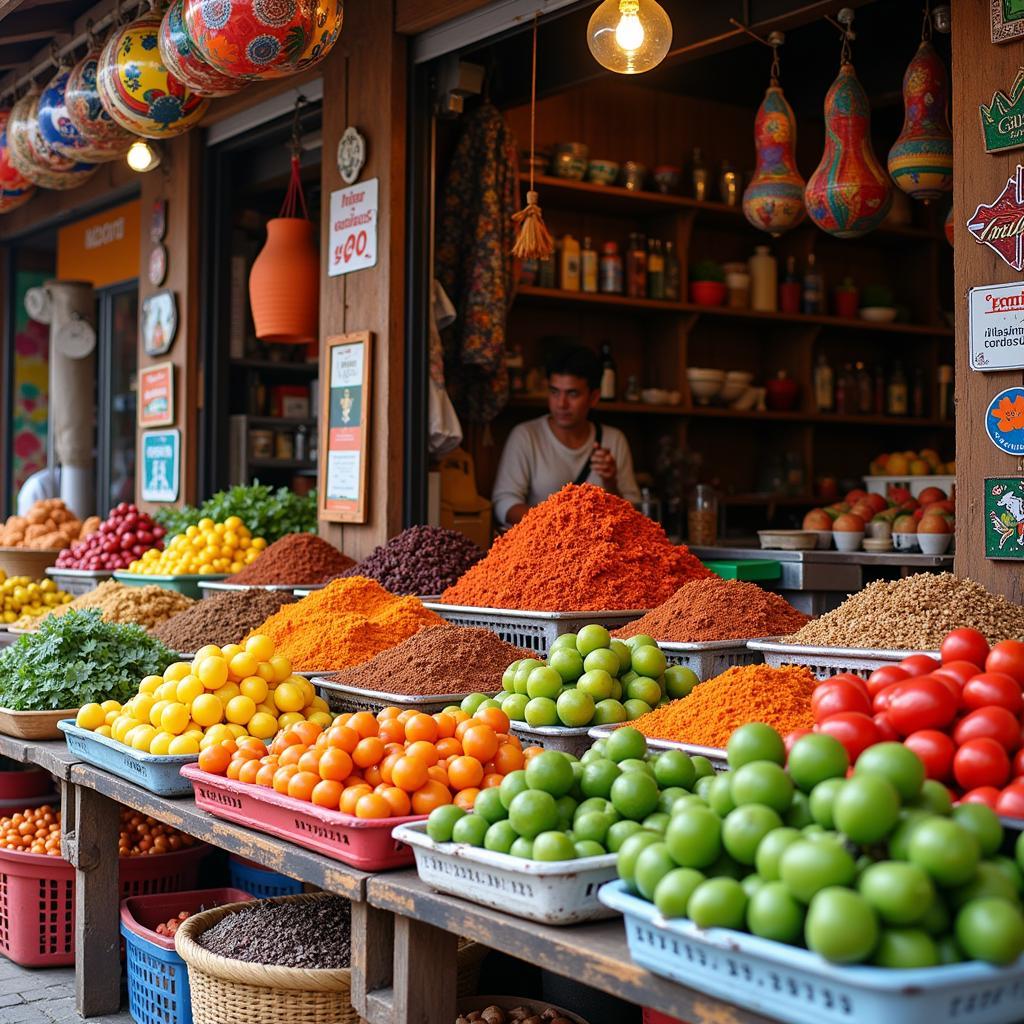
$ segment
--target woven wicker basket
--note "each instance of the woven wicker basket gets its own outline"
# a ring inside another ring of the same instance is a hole
[[[235,904],[217,907],[192,916],[178,930],[175,937],[176,950],[188,966],[194,1024],[361,1024],[361,1019],[350,1004],[351,977],[349,969],[308,969],[256,964],[230,959],[211,953],[197,943],[194,938],[214,925],[225,916],[251,904]],[[272,898],[271,903],[310,902],[325,898],[326,894],[312,893]]]

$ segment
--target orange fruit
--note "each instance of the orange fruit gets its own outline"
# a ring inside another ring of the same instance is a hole
[[[245,762],[241,760],[233,758],[228,766],[225,774],[228,779],[239,781],[241,767]]]
[[[498,740],[494,730],[489,725],[479,725],[466,730],[462,737],[463,750],[466,755],[477,758],[481,763],[491,760],[497,752],[498,746]]]
[[[290,730],[297,734],[302,742],[308,745],[314,744],[319,736],[323,731],[320,725],[315,722],[309,721],[297,722]]]
[[[405,731],[406,739],[413,742],[424,740],[433,743],[438,739],[439,733],[438,726],[435,720],[427,714],[419,713],[409,718],[405,725]]]
[[[455,733],[455,737],[461,741],[467,731],[475,726],[483,724],[476,719],[468,717],[458,723]]]
[[[355,805],[355,815],[360,818],[369,819],[389,818],[392,813],[390,804],[382,795],[372,792],[360,796]]]
[[[297,763],[300,771],[320,775],[319,769],[320,753],[314,748],[310,748],[305,751],[299,759]]]
[[[352,786],[360,786],[366,784],[361,772],[354,771],[352,775],[342,781],[343,788],[348,788]]]
[[[535,745],[526,748],[523,752],[524,756],[524,763],[528,764],[533,757],[537,756],[543,752],[545,748]]]
[[[379,731],[379,725],[377,721],[371,713],[367,711],[360,711],[352,715],[347,724],[349,728],[353,729],[361,738],[376,737]]]
[[[278,768],[276,763],[267,763],[260,766],[254,780],[256,784],[268,788],[272,788],[275,774]]]
[[[396,786],[408,792],[419,790],[428,780],[428,765],[417,757],[406,755],[396,760],[391,769],[392,782]]]
[[[435,745],[440,758],[449,758],[453,756],[461,756],[463,752],[462,743],[452,736],[439,739]]]
[[[504,778],[503,774],[496,773],[489,773],[484,775],[481,785],[481,788],[489,788],[499,786]]]
[[[255,783],[258,774],[262,766],[258,760],[251,759],[242,762],[238,776],[239,781],[250,784]]]
[[[347,726],[335,724],[327,731],[327,746],[338,748],[350,754],[358,743],[360,738],[359,734]]]
[[[414,814],[428,814],[435,808],[452,802],[452,797],[448,787],[435,780],[428,780],[424,785],[412,794],[412,809]]]
[[[481,710],[474,716],[479,721],[487,725],[491,726],[495,733],[507,733],[509,728],[510,720],[508,716],[501,708],[490,707]]]
[[[383,759],[385,752],[384,743],[375,735],[369,735],[360,740],[352,753],[352,759],[355,765],[361,768],[365,768],[377,764]]]
[[[255,751],[260,758],[267,753],[267,746],[261,739],[251,736],[244,736],[236,740],[236,744],[239,751],[249,749]]]
[[[296,765],[303,755],[307,752],[308,748],[305,744],[299,743],[288,745],[280,755],[279,762],[282,765]]]
[[[321,779],[341,782],[351,774],[353,767],[352,758],[341,748],[329,747],[320,755],[318,769]]]
[[[395,718],[385,720],[381,723],[378,736],[386,745],[393,742],[402,743],[406,737],[405,726]]]
[[[363,773],[366,783],[375,787],[383,783],[383,777],[378,765],[372,765],[364,769]]]
[[[232,760],[232,753],[226,746],[219,744],[213,744],[200,751],[198,764],[201,770],[214,774],[223,775],[227,770]]]
[[[422,713],[412,708],[408,708],[400,712],[400,713],[397,717],[400,722],[405,723],[412,717],[420,713]]]
[[[460,708],[458,708],[453,710],[444,712],[443,713],[454,719],[457,725],[469,719],[470,718],[469,714]]]
[[[410,744],[406,747],[406,755],[416,757],[429,766],[436,764],[439,759],[439,754],[434,744],[426,741],[417,741]]]
[[[287,794],[290,780],[298,771],[297,765],[291,764],[277,767],[273,777],[273,789],[280,793]]]
[[[372,788],[364,784],[346,787],[343,791],[339,804],[339,809],[343,812],[349,814],[355,814],[355,804],[361,796],[372,793]]]
[[[477,759],[467,756],[457,757],[450,765],[447,774],[451,788],[461,790],[479,786],[484,774],[483,768]]]
[[[475,800],[480,791],[478,788],[472,787],[459,791],[455,796],[453,802],[462,809],[467,811],[471,811],[475,804]]]
[[[337,781],[324,779],[317,783],[311,793],[310,799],[313,804],[335,810],[339,810],[340,802],[343,791],[341,783]]]
[[[411,809],[411,800],[408,794],[402,789],[393,786],[391,787],[386,787],[379,793],[388,803],[391,809],[391,814],[396,817],[400,817],[409,816]]]
[[[311,800],[312,792],[321,781],[320,777],[316,773],[300,770],[289,779],[287,787],[287,795],[305,801]]]
[[[347,726],[351,718],[353,713],[341,713],[334,718],[334,726]]]
[[[525,761],[524,755],[520,749],[508,742],[499,744],[498,750],[494,756],[494,766],[496,771],[503,775],[507,775],[513,771],[523,768]]]
[[[447,770],[439,764],[428,767],[428,778],[433,779],[448,787],[449,785]]]
[[[456,727],[458,723],[451,715],[443,712],[438,712],[432,716],[438,727],[438,737],[441,739],[454,737]]]
[[[395,706],[387,706],[380,710],[376,716],[379,723],[383,723],[385,720],[397,718],[402,709]]]
[[[393,785],[392,769],[397,762],[404,754],[404,749],[400,750],[390,750],[386,747],[386,753],[384,758],[378,767],[383,781],[389,785]]]

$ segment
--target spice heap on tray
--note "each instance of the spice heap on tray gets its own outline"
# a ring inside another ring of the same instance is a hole
[[[293,533],[285,535],[265,549],[257,559],[241,571],[230,577],[227,582],[248,585],[309,585],[322,583],[342,573],[354,565],[354,560],[345,555],[328,542],[311,533]]]
[[[545,611],[585,611],[652,608],[664,601],[687,582],[712,575],[686,547],[671,545],[662,527],[635,510],[630,503],[594,485],[569,485],[528,511],[520,523],[496,540],[489,553],[441,596],[444,602],[457,605]]]
[[[105,622],[136,623],[150,629],[160,624],[193,605],[195,601],[185,595],[157,586],[131,587],[112,580],[105,580],[92,590],[52,609],[47,617],[94,608],[100,611]],[[35,629],[40,619],[20,619],[14,625],[20,628]]]
[[[208,644],[222,646],[235,642],[252,631],[284,605],[295,602],[295,598],[290,592],[254,589],[242,591],[225,591],[196,602],[151,630],[152,634],[173,649],[182,652],[193,652]]]
[[[630,723],[648,738],[670,740],[700,746],[723,748],[734,729],[749,722],[760,722],[771,726],[783,735],[797,729],[810,729],[814,724],[811,702],[811,694],[817,681],[808,668],[790,666],[775,668],[760,664],[731,668],[719,675],[696,686],[688,696],[665,704]]]
[[[640,634],[648,635],[659,641],[688,643],[757,638],[784,635],[800,628],[811,620],[780,596],[746,581],[715,579],[704,580],[699,586],[683,586],[665,602],[641,618],[617,630],[613,636],[625,638]]]
[[[422,630],[396,646],[383,651],[365,663],[330,675],[329,680],[357,688],[407,695],[464,694],[476,692],[493,692],[501,689],[503,672],[511,661],[527,657],[528,653],[508,644],[488,629],[447,625],[440,625]]]
[[[378,582],[361,577],[352,577],[335,581],[295,603],[286,605],[260,625],[256,631],[270,637],[279,653],[290,659],[296,671],[324,671],[361,664],[380,652],[404,641],[424,627],[444,625],[444,619],[425,608],[416,597],[399,597],[387,591]]]
[[[850,597],[837,608],[784,639],[787,643],[812,646],[906,650],[937,650],[947,633],[962,627],[977,629],[991,644],[1005,638],[1024,638],[1024,608],[999,595],[993,595],[976,582],[947,573],[937,574],[921,573],[893,581],[876,581]]]
[[[466,571],[483,557],[484,553],[461,532],[429,526],[415,526],[407,529],[383,545],[379,546],[366,558],[341,575],[348,576],[358,575],[374,579],[395,594],[438,595],[461,578]]]

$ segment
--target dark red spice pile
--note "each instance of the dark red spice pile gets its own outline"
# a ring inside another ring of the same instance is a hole
[[[257,559],[240,572],[230,577],[228,581],[232,583],[252,585],[297,585],[322,583],[338,575],[355,564],[353,560],[325,541],[313,534],[307,533],[291,533],[285,535],[267,547]]]

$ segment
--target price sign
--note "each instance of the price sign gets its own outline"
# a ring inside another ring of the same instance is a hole
[[[328,276],[337,276],[372,267],[377,264],[378,192],[379,180],[375,178],[331,193],[330,202],[330,219]]]

